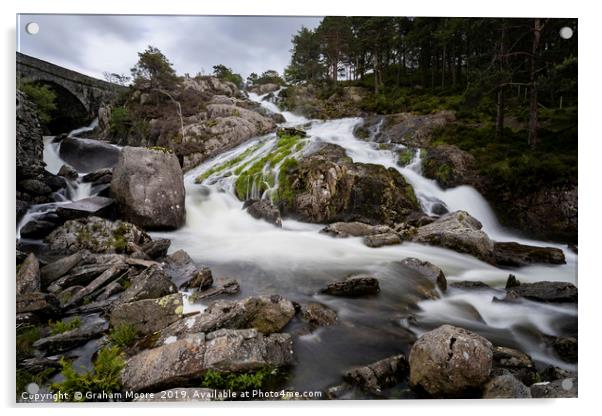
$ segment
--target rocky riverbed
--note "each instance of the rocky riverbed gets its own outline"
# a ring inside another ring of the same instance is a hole
[[[186,89],[206,96],[207,110],[184,126],[191,140],[201,143],[185,154],[165,148],[121,140],[119,147],[101,140],[109,133],[102,121],[90,128],[95,139],[83,139],[74,134],[43,140],[32,107],[18,94],[17,239],[17,361],[18,389],[36,382],[46,391],[73,391],[91,380],[103,380],[94,389],[141,395],[139,400],[190,399],[189,393],[212,389],[317,392],[311,399],[484,397],[489,398],[571,397],[577,396],[577,319],[576,254],[565,246],[522,238],[499,226],[489,206],[467,180],[445,190],[423,175],[420,151],[412,152],[409,164],[399,166],[399,153],[407,146],[356,137],[363,119],[310,120],[285,112],[281,116],[267,99],[274,86],[251,95],[255,103],[227,84],[210,81],[188,80]],[[406,120],[409,130],[430,121]]]

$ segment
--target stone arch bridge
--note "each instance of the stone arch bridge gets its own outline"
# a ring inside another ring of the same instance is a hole
[[[56,109],[53,113],[49,129],[54,133],[65,132],[86,125],[96,117],[101,104],[107,104],[115,100],[120,92],[127,89],[126,87],[100,80],[54,64],[17,52],[16,57],[17,88],[23,83],[32,83],[46,85],[52,88],[56,95]]]

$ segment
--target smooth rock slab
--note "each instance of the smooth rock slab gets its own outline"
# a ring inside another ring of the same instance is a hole
[[[176,386],[199,378],[209,369],[227,372],[244,372],[256,370],[269,366],[280,367],[291,365],[293,360],[292,338],[287,334],[273,334],[267,337],[256,331],[257,330],[222,330],[207,334],[195,334],[183,339],[152,349],[143,351],[128,360],[121,377],[124,389],[136,391],[155,391]]]
[[[91,216],[107,218],[112,218],[114,215],[114,199],[98,196],[94,196],[92,197],[86,198],[67,204],[58,206],[56,212],[64,221]]]

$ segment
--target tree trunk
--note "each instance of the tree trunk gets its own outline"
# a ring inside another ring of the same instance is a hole
[[[543,25],[540,18],[534,19],[533,34],[533,39],[530,63],[530,83],[529,106],[529,125],[528,144],[532,147],[536,147],[538,143],[538,129],[539,125],[538,116],[536,74],[536,57],[539,46]]]

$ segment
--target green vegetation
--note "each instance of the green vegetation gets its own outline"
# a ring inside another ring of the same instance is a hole
[[[280,76],[277,71],[273,70],[268,70],[259,75],[259,76],[255,73],[251,73],[247,78],[247,83],[251,86],[267,84],[271,84],[284,85],[285,81]]]
[[[270,170],[283,161],[294,152],[301,150],[304,144],[300,136],[292,135],[280,134],[275,146],[269,154],[252,163],[249,167],[245,166],[240,168],[234,172],[240,176],[236,179],[235,188],[237,197],[242,200],[246,199],[251,193],[254,186],[259,194],[264,192],[275,185],[275,174]],[[269,171],[264,172],[265,168]]]
[[[169,154],[173,153],[173,149],[168,148],[163,146],[148,146],[147,149],[157,151],[159,151],[163,153]]]
[[[37,326],[30,326],[23,328],[18,328],[16,335],[16,345],[17,357],[25,357],[30,356],[33,352],[33,343],[42,337],[42,333],[41,328]]]
[[[138,332],[134,325],[126,323],[114,327],[110,330],[108,337],[112,344],[118,347],[123,348],[130,346],[134,343],[138,337]]]
[[[405,148],[400,151],[398,155],[398,164],[403,167],[404,167],[411,163],[414,157],[414,150],[409,148]]]
[[[52,119],[52,114],[55,109],[56,111],[56,94],[52,88],[47,85],[43,85],[34,83],[23,83],[18,87],[37,107],[39,121],[43,125],[47,125]]]
[[[295,194],[292,188],[289,180],[289,176],[292,170],[293,170],[297,167],[299,162],[294,158],[287,158],[281,165],[279,174],[278,179],[278,188],[276,193],[273,197],[275,203],[283,202],[288,205],[292,205],[294,198]]]
[[[243,82],[241,75],[233,72],[231,68],[225,66],[225,65],[220,64],[213,66],[213,74],[220,79],[224,81],[228,81],[234,83],[238,88],[242,88]]]
[[[256,371],[247,373],[232,373],[220,372],[213,370],[208,370],[204,375],[201,383],[201,387],[222,390],[242,391],[255,390],[265,388],[277,379],[280,374],[278,370],[266,367]]]
[[[195,179],[195,183],[202,183],[206,179],[216,173],[219,173],[239,164],[243,161],[262,146],[263,146],[263,143],[257,143],[247,149],[237,156],[233,158],[228,160],[222,164],[216,165],[204,172]]]
[[[131,127],[131,121],[128,109],[122,106],[112,108],[109,122],[110,132],[113,137],[118,138],[123,138],[127,137]]]
[[[112,245],[116,252],[123,252],[127,249],[127,245],[128,241],[126,235],[128,231],[128,227],[122,223],[116,228],[112,231],[113,237]]]
[[[134,86],[140,89],[156,90],[159,89],[169,90],[175,87],[178,81],[175,71],[169,61],[158,48],[149,45],[146,50],[138,53],[139,59],[137,63],[131,70]]]
[[[78,328],[81,324],[81,318],[78,316],[74,317],[74,318],[67,320],[56,321],[56,322],[49,321],[48,324],[52,335],[56,335]]]
[[[74,369],[72,364],[64,358],[61,359],[63,381],[59,383],[54,383],[50,386],[52,391],[60,391],[67,394],[70,401],[85,401],[85,396],[79,400],[75,400],[74,393],[78,392],[105,393],[107,394],[121,391],[122,387],[120,378],[120,374],[125,365],[124,355],[118,347],[113,346],[100,349],[94,361],[92,371],[86,371],[80,374]]]

